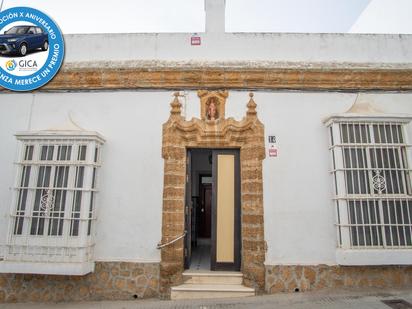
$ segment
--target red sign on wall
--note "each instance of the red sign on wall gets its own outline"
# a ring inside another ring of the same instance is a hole
[[[192,36],[191,39],[191,45],[194,46],[192,45],[196,46],[201,45],[201,37],[199,36]]]
[[[277,157],[278,155],[278,149],[276,148],[270,148],[269,151],[269,157]]]

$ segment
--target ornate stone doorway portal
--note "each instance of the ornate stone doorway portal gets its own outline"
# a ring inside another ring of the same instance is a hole
[[[263,292],[265,271],[264,265],[265,253],[263,205],[262,161],[265,157],[264,127],[257,117],[256,106],[251,92],[247,108],[246,115],[241,121],[237,121],[232,118],[225,118],[225,107],[228,91],[213,91],[199,90],[198,94],[201,106],[201,112],[200,119],[196,118],[188,121],[181,115],[181,104],[179,100],[179,93],[175,93],[175,97],[171,105],[171,111],[169,119],[163,126],[162,155],[164,159],[164,179],[162,221],[162,243],[167,244],[185,233],[185,190],[187,178],[186,171],[188,163],[187,150],[196,148],[211,149],[238,149],[240,153],[240,210],[241,264],[240,270],[243,274],[244,284],[258,289]],[[160,284],[160,295],[167,298],[170,294],[170,287],[181,283],[184,266],[184,239],[181,239],[161,249]]]

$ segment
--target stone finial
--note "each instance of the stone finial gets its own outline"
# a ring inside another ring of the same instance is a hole
[[[181,116],[181,106],[182,106],[179,100],[180,93],[178,92],[176,92],[172,95],[174,95],[174,99],[170,104],[172,108],[171,109],[171,116]]]
[[[247,116],[250,117],[256,117],[257,113],[256,109],[257,105],[254,100],[253,97],[254,95],[251,91],[249,94],[250,99],[247,105]]]

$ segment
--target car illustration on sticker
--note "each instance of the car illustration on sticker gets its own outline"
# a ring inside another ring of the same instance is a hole
[[[3,35],[0,35],[0,55],[9,54],[16,54],[20,56],[26,56],[29,51],[33,51],[37,49],[41,49],[43,51],[47,51],[49,47],[49,43],[48,36],[41,27],[35,26],[29,26],[15,26],[6,31]]]

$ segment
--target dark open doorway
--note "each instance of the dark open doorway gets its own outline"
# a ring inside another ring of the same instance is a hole
[[[211,237],[211,225],[212,203],[212,174],[201,174],[199,177],[199,183],[200,189],[199,187],[200,198],[199,203],[200,213],[198,214],[199,224],[199,231],[198,236],[199,238],[210,239]]]
[[[188,182],[186,186],[186,200],[189,200],[188,194],[191,194],[190,199],[191,207],[186,207],[186,230],[188,234],[186,238],[185,259],[185,268],[197,270],[209,270],[211,263],[210,257],[211,255],[211,214],[212,192],[212,150],[206,149],[192,149],[188,151],[188,159],[187,178]]]
[[[240,187],[239,154],[239,150],[205,149],[189,149],[187,155],[185,226],[186,233],[185,250],[185,268],[193,270],[240,270]]]
[[[211,228],[212,206],[212,174],[199,174],[198,185],[199,186],[198,190],[199,196],[193,201],[192,218],[193,225],[192,226],[192,255],[189,269],[200,270],[208,270],[211,266]]]

